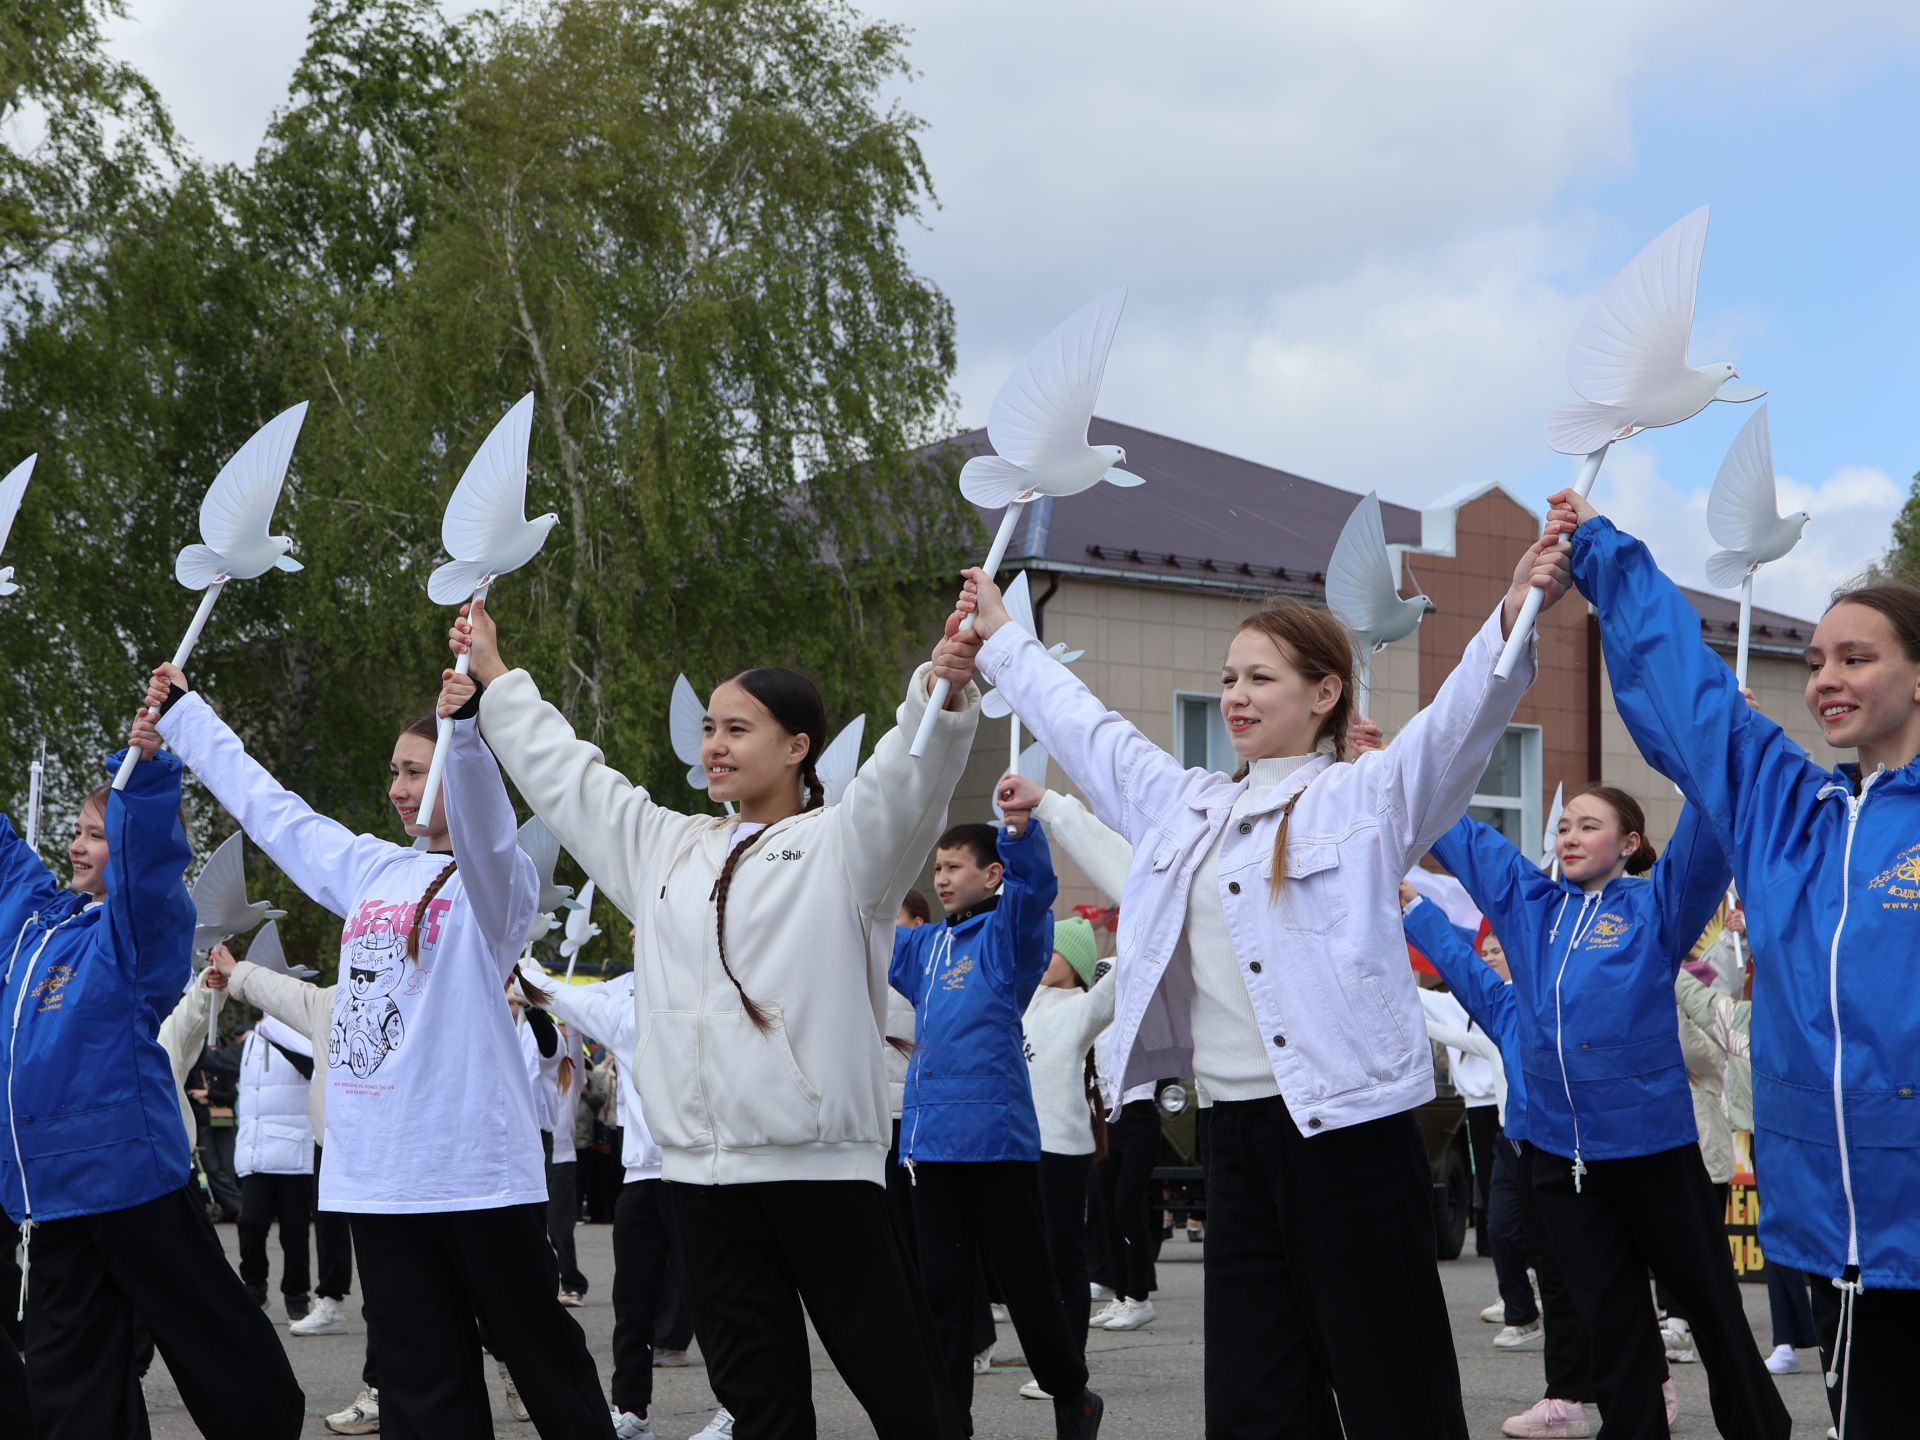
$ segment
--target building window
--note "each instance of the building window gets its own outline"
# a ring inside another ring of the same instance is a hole
[[[1174,714],[1175,752],[1184,766],[1218,771],[1230,775],[1237,771],[1241,762],[1233,750],[1225,723],[1221,715],[1217,696],[1176,691]]]
[[[1498,830],[1524,854],[1537,859],[1541,847],[1543,819],[1541,795],[1542,781],[1542,735],[1538,726],[1508,726],[1471,800],[1468,814]]]

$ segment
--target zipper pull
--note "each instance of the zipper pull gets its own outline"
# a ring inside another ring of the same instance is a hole
[[[1572,1173],[1576,1194],[1581,1193],[1583,1176],[1588,1172],[1576,1148]]]
[[[30,1273],[30,1240],[33,1223],[30,1215],[19,1225],[20,1243],[21,1284],[18,1299],[16,1322],[23,1322],[25,1302],[27,1297],[28,1278]],[[25,1192],[23,1172],[23,1196]]]
[[[910,1183],[910,1187],[917,1187],[917,1176],[913,1159],[909,1156],[905,1161],[905,1167],[909,1170]]]

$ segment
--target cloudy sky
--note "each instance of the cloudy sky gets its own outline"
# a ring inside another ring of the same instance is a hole
[[[1002,376],[1034,339],[1101,289],[1131,287],[1100,410],[1115,418],[1416,506],[1467,482],[1499,481],[1536,504],[1572,471],[1542,440],[1544,414],[1567,399],[1564,349],[1598,288],[1650,238],[1701,202],[1714,206],[1691,358],[1735,361],[1748,381],[1766,387],[1783,504],[1815,515],[1798,552],[1761,579],[1761,603],[1812,615],[1831,586],[1878,556],[1920,456],[1920,348],[1915,345],[1920,97],[1909,82],[1920,43],[1920,9],[1900,3],[1825,5],[1617,0],[1604,7],[1545,6],[1513,0],[1168,5],[1156,0],[869,0],[868,12],[910,26],[916,75],[900,98],[929,123],[924,142],[942,205],[908,241],[921,269],[949,294],[958,311],[960,419],[978,425]],[[157,83],[194,148],[215,160],[250,156],[304,41],[305,0],[135,0],[114,42]],[[1703,583],[1706,491],[1749,407],[1714,405],[1690,422],[1616,446],[1595,497],[1687,583]]]

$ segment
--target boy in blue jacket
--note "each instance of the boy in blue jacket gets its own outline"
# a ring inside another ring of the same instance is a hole
[[[189,976],[196,914],[182,875],[191,857],[180,817],[182,766],[171,756],[157,755],[158,734],[144,717],[132,731],[142,756],[123,792],[102,788],[83,801],[69,853],[72,878],[63,886],[0,816],[0,937],[8,956],[0,987],[0,1105],[8,1134],[0,1149],[0,1202],[18,1228],[22,1254],[26,1384],[35,1432],[42,1439],[147,1435],[145,1405],[132,1361],[135,1317],[150,1331],[198,1427],[207,1437],[295,1437],[301,1429],[304,1398],[271,1324],[247,1296],[190,1184],[190,1162],[169,1062],[155,1037]]]
[[[911,1177],[921,1276],[956,1405],[971,1435],[972,1349],[969,1315],[976,1275],[983,1257],[997,1279],[1035,1381],[1055,1402],[1057,1434],[1091,1435],[1101,1406],[1087,1389],[1084,1355],[1071,1338],[1045,1246],[1039,1187],[1040,1139],[1020,1021],[1052,956],[1052,905],[1058,888],[1041,824],[1013,813],[1003,832],[983,823],[954,826],[936,844],[934,880],[945,923],[897,929],[889,984],[916,1006],[916,1042],[908,1067],[901,1125],[901,1162]]]

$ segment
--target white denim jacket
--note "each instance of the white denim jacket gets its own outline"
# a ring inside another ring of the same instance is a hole
[[[1434,1096],[1432,1062],[1402,931],[1397,885],[1406,871],[1462,814],[1535,671],[1535,641],[1510,682],[1493,679],[1503,635],[1497,610],[1471,641],[1460,664],[1388,748],[1343,764],[1321,755],[1294,772],[1223,837],[1218,865],[1221,904],[1281,1093],[1300,1131],[1307,1136],[1409,1110]],[[1133,844],[1118,933],[1116,1019],[1100,1044],[1099,1059],[1110,1109],[1130,1086],[1192,1071],[1190,1016],[1193,986],[1184,930],[1191,880],[1219,834],[1243,785],[1211,770],[1186,769],[1095,696],[1028,633],[1008,622],[981,647],[979,666],[1081,791],[1097,817]],[[1272,855],[1282,809],[1306,785],[1291,816],[1281,895],[1269,899]]]

